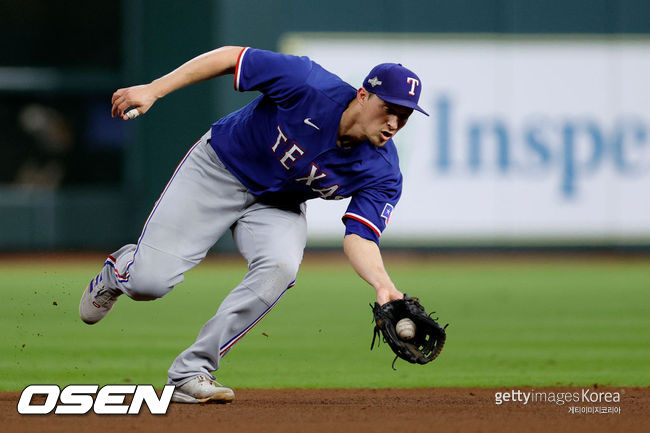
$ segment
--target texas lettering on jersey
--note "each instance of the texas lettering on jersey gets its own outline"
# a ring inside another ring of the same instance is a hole
[[[282,130],[278,124],[278,135],[273,146],[271,148],[272,152],[277,154],[278,152],[282,155],[278,159],[281,165],[288,171],[294,169],[294,163],[305,155],[306,152],[296,142],[291,140]],[[319,182],[327,178],[328,174],[320,169],[316,164],[312,162],[307,176],[295,179],[296,182],[302,182],[313,191],[319,194],[320,198],[327,199],[341,199],[345,197],[341,196],[334,196],[335,192],[341,187],[337,184],[327,186],[323,186],[324,182]],[[319,181],[316,185],[312,185],[315,181]],[[278,151],[279,147],[282,150]],[[315,186],[322,186],[318,188]]]

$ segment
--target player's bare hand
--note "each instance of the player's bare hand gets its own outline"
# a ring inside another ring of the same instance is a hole
[[[146,113],[158,98],[150,85],[139,85],[131,87],[119,89],[112,96],[112,103],[111,116],[114,117],[118,116],[125,120],[134,118],[138,115]],[[131,109],[136,109],[138,112],[132,112]]]
[[[403,293],[398,290],[394,288],[377,290],[376,296],[376,300],[379,305],[382,305],[390,301],[401,299],[404,297]]]

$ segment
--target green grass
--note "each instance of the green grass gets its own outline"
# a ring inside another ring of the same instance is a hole
[[[402,290],[419,297],[425,306],[437,310],[442,323],[449,322],[448,341],[439,359],[423,367],[397,361],[397,371],[391,371],[392,353],[385,344],[370,352],[372,291],[346,264],[315,265],[313,260],[303,266],[296,287],[223,359],[218,380],[236,388],[288,387],[425,387],[590,385],[594,383],[622,386],[650,386],[650,264],[646,261],[567,260],[519,260],[512,262],[506,260],[472,261],[427,261],[386,263],[393,279]],[[203,323],[211,317],[227,292],[238,283],[246,269],[243,262],[220,264],[210,261],[189,272],[184,282],[162,300],[138,303],[122,297],[109,317],[92,327],[80,322],[77,311],[80,292],[98,268],[88,263],[0,263],[0,323],[4,331],[0,348],[0,390],[19,390],[32,383],[140,383],[165,384],[167,369],[178,353],[192,343]]]

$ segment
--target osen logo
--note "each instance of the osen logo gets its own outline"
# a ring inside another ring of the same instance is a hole
[[[54,414],[86,414],[92,409],[95,414],[127,414],[132,415],[139,414],[143,403],[147,405],[151,414],[166,414],[174,389],[174,385],[166,385],[163,390],[160,399],[152,385],[107,385],[99,389],[99,385],[69,385],[61,390],[58,385],[30,385],[22,391],[17,409],[20,414],[48,414],[54,410]],[[35,404],[32,400],[35,395],[46,396],[45,402],[41,404]],[[130,405],[124,404],[126,395],[133,395]]]

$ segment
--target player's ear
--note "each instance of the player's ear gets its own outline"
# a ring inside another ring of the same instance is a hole
[[[370,93],[364,88],[362,87],[358,89],[357,94],[357,101],[361,106],[365,105],[365,102],[369,99]]]

